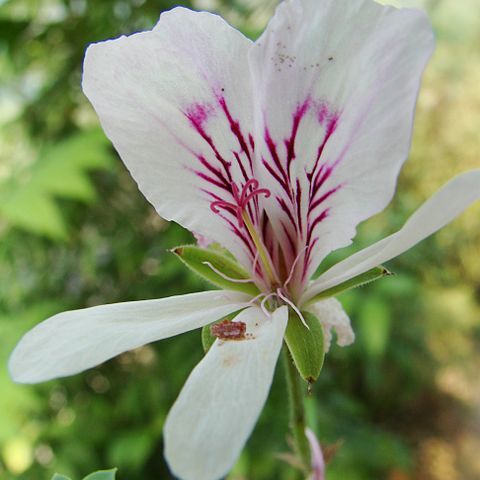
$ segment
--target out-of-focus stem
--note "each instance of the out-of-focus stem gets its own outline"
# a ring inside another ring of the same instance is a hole
[[[297,454],[307,478],[311,472],[311,465],[310,446],[307,438],[305,434],[306,426],[304,403],[304,390],[301,379],[291,357],[290,353],[286,344],[283,345],[283,355],[289,401],[290,413],[290,424],[295,444],[296,454]]]

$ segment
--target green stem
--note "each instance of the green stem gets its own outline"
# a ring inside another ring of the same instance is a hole
[[[290,414],[290,425],[294,439],[296,452],[306,475],[308,475],[311,471],[310,447],[305,434],[306,423],[304,405],[304,390],[301,379],[291,357],[290,353],[286,344],[283,345],[283,356],[289,400]]]

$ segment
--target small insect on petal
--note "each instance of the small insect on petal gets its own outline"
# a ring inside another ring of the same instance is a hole
[[[211,334],[221,340],[244,340],[247,338],[246,331],[246,326],[245,322],[224,320],[220,322],[215,324],[210,327]]]

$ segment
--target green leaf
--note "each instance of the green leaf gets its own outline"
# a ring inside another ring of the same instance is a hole
[[[3,216],[10,224],[24,229],[32,233],[46,236],[56,240],[64,240],[67,236],[67,231],[65,223],[59,209],[54,200],[41,191],[34,188],[29,188],[25,187],[13,192],[4,189],[0,197],[0,216]]]
[[[108,141],[100,131],[96,129],[91,131],[81,132],[53,145],[49,145],[43,148],[34,162],[23,170],[15,173],[0,184],[0,215],[10,226],[19,227],[32,233],[48,237],[54,240],[63,240],[67,238],[67,225],[55,198],[66,198],[86,202],[95,201],[96,193],[88,173],[92,169],[107,168],[113,163]]]
[[[201,335],[202,345],[205,353],[207,353],[210,348],[213,344],[215,342],[216,338],[211,332],[211,324],[207,325],[202,328]]]
[[[382,266],[378,266],[363,273],[342,283],[319,293],[307,301],[303,306],[307,307],[319,301],[339,294],[351,289],[368,284],[383,277],[393,275],[389,270]]]
[[[289,319],[285,335],[285,340],[298,371],[304,380],[311,384],[317,380],[320,374],[323,364],[325,354],[324,347],[323,329],[320,322],[316,316],[309,312],[302,312],[305,321],[309,328],[303,324],[297,313],[289,309]]]
[[[68,477],[57,473],[55,473],[52,478],[51,480],[72,480]]]
[[[84,478],[83,480],[115,480],[117,470],[118,469],[115,468],[108,470],[103,470],[92,473]]]
[[[254,296],[260,293],[258,287],[252,282],[244,282],[249,279],[249,275],[242,266],[222,253],[217,250],[205,249],[195,246],[182,246],[171,250],[179,259],[193,271],[209,282],[218,287],[225,289],[243,292]],[[239,282],[234,281],[239,279]]]

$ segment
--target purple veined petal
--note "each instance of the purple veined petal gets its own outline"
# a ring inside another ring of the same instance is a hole
[[[409,249],[453,220],[469,206],[480,199],[480,168],[459,175],[450,181],[441,189],[423,204],[407,221],[399,231],[358,252],[335,265],[317,278],[303,295],[301,302],[305,302],[320,292],[350,279],[392,259]]]
[[[119,354],[151,342],[183,333],[203,326],[247,306],[248,296],[236,292],[218,291],[208,291],[159,299],[109,304],[78,310],[63,312],[44,321],[25,334],[14,350],[9,361],[9,370],[14,381],[21,383],[35,383],[75,374],[97,365]]]
[[[252,307],[239,314],[235,320],[246,323],[247,339],[222,341],[216,340],[206,355],[192,372],[170,412],[167,418],[164,429],[165,447],[165,456],[173,473],[183,480],[217,480],[225,476],[232,467],[252,431],[268,395],[288,319],[288,308],[284,306],[276,310],[270,318],[265,316],[260,308]]]
[[[422,72],[433,48],[433,35],[425,13],[416,10],[385,7],[369,0],[288,0],[281,3],[263,35],[257,40],[250,53],[255,99],[255,137],[260,158],[257,175],[263,185],[271,190],[274,201],[264,201],[274,231],[281,236],[282,247],[290,264],[303,246],[307,245],[304,274],[306,279],[330,251],[348,245],[355,234],[356,224],[383,209],[389,202],[393,194],[399,170],[409,151],[414,110]]]
[[[84,64],[83,89],[99,116],[102,126],[145,196],[154,206],[160,215],[227,247],[245,265],[251,265],[255,247],[239,224],[235,205],[242,193],[252,193],[252,185],[244,187],[253,177],[254,140],[251,132],[253,117],[251,84],[247,55],[252,42],[218,16],[204,12],[193,12],[183,7],[163,13],[154,30],[91,45],[87,51]],[[258,216],[258,203],[255,199],[247,205],[255,222]]]

